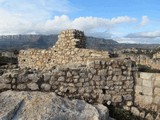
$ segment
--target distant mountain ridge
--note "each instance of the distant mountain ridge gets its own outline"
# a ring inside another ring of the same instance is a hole
[[[0,36],[0,50],[4,51],[7,50],[18,50],[22,49],[35,48],[46,49],[53,46],[56,42],[58,39],[58,35],[2,35],[4,36]],[[86,37],[86,48],[92,49],[103,50],[109,50],[125,48],[129,48],[133,47],[140,48],[150,48],[157,47],[160,45],[154,44],[150,45],[144,44],[121,44],[111,39],[98,38],[94,37]]]

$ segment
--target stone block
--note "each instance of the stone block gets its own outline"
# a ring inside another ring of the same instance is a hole
[[[155,73],[149,73],[141,72],[140,74],[140,78],[147,80],[151,80],[154,74]]]
[[[111,95],[107,94],[104,95],[104,100],[109,101],[107,100],[111,100]]]
[[[130,100],[134,99],[133,98],[132,95],[128,94],[127,95],[123,95],[123,99],[127,101]]]
[[[155,96],[153,99],[153,103],[158,104],[156,105],[160,105],[160,96]]]
[[[112,102],[118,103],[122,102],[122,96],[120,95],[114,95],[116,96],[112,96]]]
[[[62,76],[58,78],[59,83],[60,82],[64,82],[65,81],[65,77]]]
[[[0,76],[0,82],[3,83],[10,83],[11,82],[11,78],[10,80],[9,78]]]
[[[139,103],[141,105],[147,106],[151,104],[152,104],[153,100],[153,97],[152,96],[142,95],[135,95],[135,101]]]
[[[72,77],[71,71],[70,73],[68,70],[67,75],[67,77]]]
[[[81,87],[82,87],[83,84],[82,83],[78,83],[74,86]]]
[[[153,116],[149,113],[148,113],[145,118],[147,120],[154,120]]]
[[[32,81],[33,82],[37,82],[39,79],[37,75],[35,74],[29,74],[28,77],[28,79]]]
[[[36,91],[34,90],[39,90],[39,88],[37,84],[35,83],[30,83],[26,85],[28,86],[27,87],[31,90]]]
[[[134,107],[131,107],[131,111],[135,116],[139,116],[140,114],[140,110],[139,112],[138,108]]]
[[[160,80],[156,79],[154,83],[154,86],[160,87]]]
[[[96,75],[94,75],[92,79],[92,80],[97,81],[101,80],[100,79],[100,76]]]
[[[107,75],[107,69],[103,69],[98,71],[98,75],[102,76],[101,75],[103,76]]]
[[[19,84],[18,86],[17,84],[17,89],[20,90],[25,90],[27,86],[24,84]]]
[[[153,83],[154,84],[152,80],[143,80],[143,84],[142,82],[143,86],[149,87],[153,87]]]
[[[143,85],[142,89],[142,93],[145,95],[147,95],[152,96],[153,94],[153,88],[149,87],[144,87]]]
[[[0,90],[7,89],[11,89],[11,84],[8,84],[0,83]]]
[[[141,78],[136,78],[136,85],[140,85],[141,86],[143,82],[143,79]]]
[[[154,95],[156,95],[160,96],[160,88],[156,87],[154,90]]]
[[[46,82],[50,79],[51,75],[49,74],[45,74],[43,75],[44,77],[44,81]]]
[[[135,91],[137,94],[142,93],[142,86],[136,85],[135,87]]]
[[[85,81],[85,79],[84,78],[80,78],[79,81],[80,83],[84,83]]]
[[[51,89],[51,85],[49,84],[44,83],[41,85],[41,89],[45,91],[49,91]]]
[[[93,74],[96,74],[96,69],[92,68],[90,68],[90,72]]]

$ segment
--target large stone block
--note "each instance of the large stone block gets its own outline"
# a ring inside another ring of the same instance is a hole
[[[152,96],[142,95],[138,94],[138,96],[136,93],[135,98],[135,102],[139,104],[141,106],[147,106],[151,104],[152,104],[153,100],[153,97]]]
[[[142,93],[142,86],[136,85],[135,87],[135,91],[137,94]]]
[[[160,87],[160,78],[157,79],[156,77],[156,80],[154,82],[154,86]]]
[[[149,73],[141,72],[140,74],[140,78],[148,80],[153,78],[152,77],[154,76],[154,73]]]
[[[143,86],[142,88],[142,92],[144,95],[148,95],[152,96],[153,94],[153,88],[149,87],[147,87]]]
[[[153,87],[154,83],[154,81],[150,80],[143,80],[143,86],[149,87]]]
[[[155,96],[153,100],[153,104],[154,103],[158,105],[160,105],[160,96]]]
[[[154,90],[154,95],[156,95],[160,96],[160,88],[156,87]]]

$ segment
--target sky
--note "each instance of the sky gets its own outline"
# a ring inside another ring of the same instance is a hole
[[[160,17],[159,13],[160,9],[160,0],[88,0],[84,1],[80,0],[0,0],[0,35],[30,34],[56,34],[60,33],[60,31],[68,29],[76,29],[84,31],[86,35],[91,36],[98,37],[115,40],[121,43],[160,43]]]

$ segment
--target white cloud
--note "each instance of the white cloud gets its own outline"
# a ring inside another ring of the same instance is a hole
[[[160,37],[160,31],[152,31],[150,32],[146,32],[132,33],[127,35],[126,37],[129,38],[156,38]]]
[[[156,44],[160,44],[160,31],[149,31],[151,32],[146,32],[132,33],[129,34],[124,37],[120,38],[115,38],[115,40],[121,43],[139,43],[150,44],[151,43]]]
[[[37,22],[37,21],[28,20],[24,19],[18,15],[12,14],[6,11],[2,10],[0,10],[0,17],[3,19],[0,19],[0,34],[19,34],[36,33],[49,34],[53,33],[57,33],[65,29],[77,29],[82,30],[88,33],[103,31],[103,32],[110,29],[116,25],[119,24],[124,23],[135,22],[136,20],[135,18],[131,18],[127,16],[123,16],[115,18],[109,19],[105,18],[89,17],[82,17],[76,18],[72,20],[67,16],[66,15],[56,16],[52,19],[51,20],[41,21]]]
[[[150,20],[149,20],[148,16],[142,16],[142,20],[140,24],[142,26],[144,26],[148,24]]]

